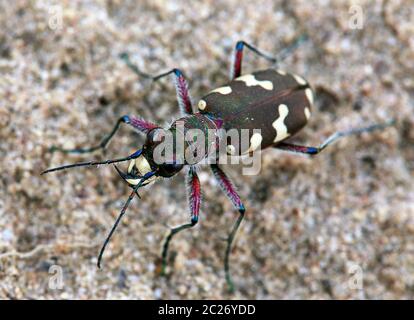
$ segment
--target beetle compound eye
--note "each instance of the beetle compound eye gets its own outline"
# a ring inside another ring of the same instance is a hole
[[[148,136],[147,134],[147,139],[146,144],[149,146],[158,144],[164,140],[166,136],[167,133],[165,129],[160,128],[156,128],[149,132]]]

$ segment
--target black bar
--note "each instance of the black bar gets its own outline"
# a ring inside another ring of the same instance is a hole
[[[40,316],[44,319],[48,318],[59,319],[62,315],[70,319],[81,314],[82,318],[91,319],[101,318],[110,319],[139,319],[228,319],[232,318],[243,319],[286,319],[299,318],[336,319],[337,317],[350,319],[359,318],[362,311],[368,311],[371,319],[377,315],[387,318],[395,318],[399,312],[410,311],[414,304],[410,301],[304,301],[238,300],[220,301],[208,300],[154,301],[32,301],[0,301],[0,309],[5,316],[8,310],[14,319],[21,314],[25,315],[29,313],[31,319]]]

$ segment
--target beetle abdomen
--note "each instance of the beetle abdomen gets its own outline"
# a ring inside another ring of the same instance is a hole
[[[228,144],[228,153],[235,155],[240,155],[250,151],[254,151],[260,145],[262,149],[284,140],[296,133],[305,126],[310,116],[310,112],[313,101],[313,94],[306,80],[296,75],[273,69],[268,69],[239,77],[233,80],[226,85],[210,92],[199,101],[198,108],[201,113],[210,115],[223,121],[223,126],[225,130],[235,129],[239,131],[249,129],[249,145],[243,148],[243,144],[235,145]],[[260,130],[260,133],[254,133],[253,129]]]

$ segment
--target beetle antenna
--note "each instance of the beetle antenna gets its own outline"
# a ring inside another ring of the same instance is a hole
[[[114,224],[104,242],[99,254],[97,264],[98,268],[101,268],[101,262],[103,255],[104,252],[110,240],[126,211],[129,205],[137,192],[140,186],[141,187],[144,182],[153,176],[153,175],[157,172],[154,171],[147,173],[133,189],[123,207]]]
[[[63,170],[76,167],[89,166],[105,165],[118,162],[128,161],[137,158],[141,155],[142,151],[143,150],[138,150],[138,151],[131,155],[127,157],[115,159],[110,159],[102,161],[93,161],[76,163],[62,166],[48,169],[42,172],[41,175],[52,172],[57,171]]]

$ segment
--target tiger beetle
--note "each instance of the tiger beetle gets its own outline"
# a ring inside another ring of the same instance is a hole
[[[104,164],[114,164],[116,171],[132,189],[128,198],[107,237],[100,251],[97,264],[100,269],[102,256],[105,249],[134,196],[138,195],[138,189],[161,177],[169,178],[181,171],[184,167],[188,167],[187,174],[188,196],[191,218],[190,222],[171,229],[163,244],[161,273],[165,274],[169,244],[171,240],[177,233],[193,227],[198,223],[201,199],[201,188],[197,172],[198,164],[177,160],[175,148],[173,152],[173,160],[160,163],[154,161],[153,153],[160,139],[155,139],[163,132],[170,132],[173,136],[178,134],[177,123],[182,122],[184,133],[192,129],[199,129],[203,132],[234,129],[238,131],[249,128],[249,140],[245,148],[231,144],[231,141],[222,141],[229,156],[240,156],[258,149],[273,148],[315,156],[339,138],[360,133],[383,129],[393,124],[393,121],[350,130],[337,132],[317,147],[303,146],[284,141],[291,137],[306,125],[310,117],[314,98],[313,92],[308,82],[296,74],[288,73],[277,68],[277,63],[282,60],[302,42],[307,38],[302,36],[274,58],[244,41],[236,42],[230,74],[231,79],[227,84],[211,91],[200,99],[197,105],[198,111],[194,112],[186,78],[181,70],[176,68],[155,77],[143,72],[130,61],[128,54],[124,53],[121,57],[132,71],[141,77],[155,81],[170,75],[174,77],[175,87],[181,114],[181,118],[173,122],[169,128],[165,129],[156,124],[131,115],[126,115],[119,118],[111,132],[98,145],[89,148],[67,149],[52,146],[53,150],[65,153],[89,153],[106,147],[122,123],[127,124],[137,131],[146,135],[146,140],[142,148],[128,156],[104,161],[90,161],[71,164],[45,170],[41,174],[82,166],[96,166]],[[229,269],[229,256],[235,235],[245,215],[245,208],[232,182],[217,162],[209,165],[222,190],[228,197],[238,211],[239,215],[226,240],[227,244],[224,261],[225,278],[230,291],[235,290]],[[244,47],[272,63],[272,68],[242,75],[242,61]],[[130,161],[127,171],[123,173],[114,163]],[[185,149],[192,148],[195,139],[185,142]],[[260,133],[251,133],[256,129],[260,129]]]

